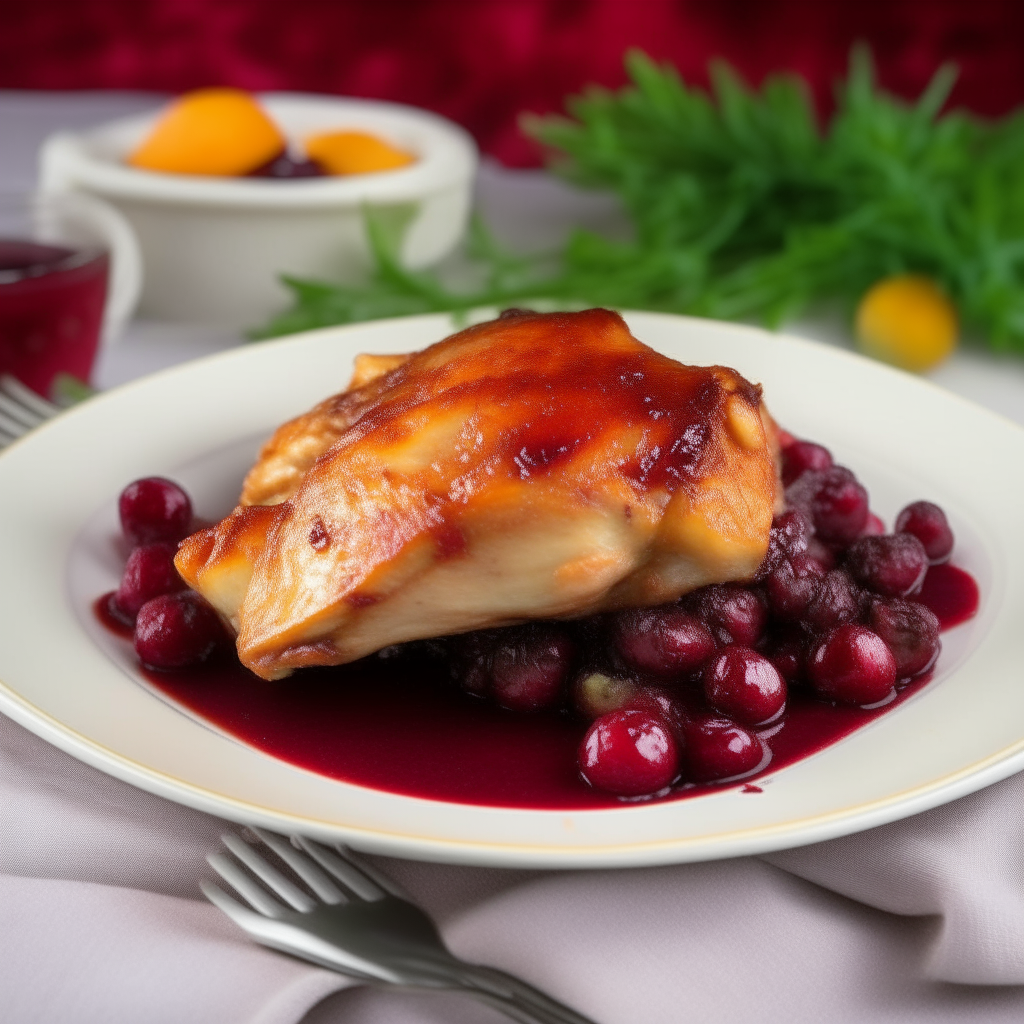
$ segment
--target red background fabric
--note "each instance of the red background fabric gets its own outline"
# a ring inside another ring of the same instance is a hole
[[[687,81],[704,83],[708,59],[723,56],[755,84],[770,70],[796,70],[806,76],[823,113],[828,109],[833,81],[843,73],[851,43],[863,39],[873,47],[883,84],[902,95],[915,96],[943,60],[957,61],[962,72],[951,101],[987,115],[1001,114],[1024,101],[1024,4],[1019,0],[767,0],[376,0],[0,0],[0,88],[53,89],[130,88],[175,92],[203,85],[228,84],[254,89],[293,89],[382,98],[425,106],[455,119],[474,133],[484,151],[515,167],[538,163],[538,151],[516,129],[519,112],[561,110],[563,97],[591,82],[613,87],[623,83],[622,55],[631,45],[677,65]]]

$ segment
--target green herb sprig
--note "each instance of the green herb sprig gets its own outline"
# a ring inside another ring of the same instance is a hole
[[[989,122],[961,111],[942,112],[956,75],[950,66],[939,70],[916,103],[907,103],[878,88],[868,51],[855,48],[829,124],[820,128],[804,80],[792,75],[770,76],[759,90],[750,89],[726,64],[712,64],[710,93],[686,85],[674,69],[632,51],[625,60],[631,84],[617,92],[594,87],[567,101],[567,116],[524,117],[523,129],[549,149],[551,170],[580,185],[616,192],[632,221],[635,236],[627,243],[576,230],[557,257],[514,258],[502,252],[477,224],[470,249],[480,283],[471,289],[446,286],[436,274],[404,271],[371,214],[367,224],[377,265],[367,285],[359,287],[286,279],[296,296],[294,306],[259,332],[262,337],[331,324],[411,313],[538,302],[553,307],[603,306],[667,311],[780,324],[814,303],[839,300],[851,307],[872,283],[893,273],[912,272],[931,276],[952,298],[966,327],[998,349],[1024,352],[1024,113]]]

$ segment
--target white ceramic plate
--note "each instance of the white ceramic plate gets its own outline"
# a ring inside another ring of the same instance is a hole
[[[348,842],[359,848],[405,856],[479,864],[580,867],[666,863],[753,853],[830,838],[918,812],[985,786],[1024,767],[1024,703],[1020,635],[1024,619],[1023,430],[921,380],[826,346],[730,325],[651,314],[628,316],[636,336],[684,362],[729,364],[763,385],[771,411],[794,433],[822,440],[867,483],[876,509],[888,519],[907,501],[927,497],[946,508],[958,536],[957,562],[974,573],[984,594],[978,617],[946,635],[937,675],[920,693],[836,745],[763,779],[760,795],[732,789],[699,798],[591,811],[530,811],[468,806],[406,797],[330,780],[278,761],[203,724],[147,689],[123,648],[93,623],[88,604],[117,581],[115,497],[128,481],[150,473],[176,476],[192,489],[199,514],[214,516],[229,509],[257,444],[278,424],[345,384],[355,353],[408,351],[441,338],[453,329],[446,316],[418,317],[328,330],[244,348],[160,373],[92,400],[38,430],[0,455],[0,710],[84,762],[157,794],[231,819]]]

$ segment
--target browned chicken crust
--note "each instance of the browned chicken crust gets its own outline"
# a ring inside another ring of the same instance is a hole
[[[518,313],[470,328],[411,356],[361,357],[352,387],[278,429],[247,477],[239,508],[219,524],[185,539],[176,560],[180,573],[237,629],[240,660],[265,679],[283,677],[299,666],[346,663],[393,643],[540,618],[570,618],[621,607],[663,603],[708,583],[749,579],[765,554],[777,491],[774,429],[762,406],[760,389],[729,368],[684,366],[635,340],[618,314],[597,309],[578,313]]]

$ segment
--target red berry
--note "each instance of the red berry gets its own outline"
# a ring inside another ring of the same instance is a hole
[[[848,573],[841,569],[833,569],[823,576],[812,599],[800,617],[801,624],[810,632],[816,634],[828,631],[843,623],[857,619],[861,612],[861,595]]]
[[[695,782],[721,781],[748,775],[763,766],[766,759],[766,750],[760,739],[728,718],[705,714],[687,716],[681,726],[683,745],[683,765],[684,777]]]
[[[135,650],[143,664],[151,668],[165,670],[179,669],[198,664],[205,660],[226,637],[221,622],[211,606],[194,591],[184,591],[154,598],[142,606],[136,618],[134,637]]]
[[[805,553],[800,553],[787,560],[782,560],[765,582],[765,591],[772,614],[783,620],[794,621],[802,617],[813,600],[826,571],[820,562]]]
[[[484,696],[490,683],[492,653],[503,632],[497,629],[475,631],[451,637],[447,642],[449,666],[452,680],[468,692]]]
[[[930,669],[938,656],[940,648],[940,624],[936,615],[924,606],[915,602],[893,598],[873,601],[868,616],[868,624],[886,643],[895,658],[897,678],[913,677]]]
[[[159,542],[176,543],[190,532],[192,513],[191,501],[183,489],[173,482],[162,477],[149,477],[134,481],[123,490],[119,498],[119,514],[123,533],[133,547]]]
[[[635,669],[663,676],[673,676],[688,673],[699,667],[716,649],[715,640],[705,624],[675,604],[653,608],[627,610],[614,615],[611,622],[612,642],[623,659]]]
[[[836,566],[836,557],[832,550],[816,537],[812,537],[809,542],[805,554],[819,562],[826,571],[830,570]]]
[[[579,747],[578,762],[583,777],[594,787],[620,796],[635,797],[655,794],[671,784],[678,774],[679,758],[676,742],[668,726],[657,716],[637,710],[625,709],[604,715],[592,723]]]
[[[787,689],[803,681],[806,652],[806,639],[794,636],[779,638],[773,642],[765,653],[787,685]]]
[[[909,533],[898,533],[879,537],[864,537],[854,543],[846,552],[845,563],[851,574],[860,584],[877,593],[886,596],[905,596],[915,592],[920,588],[928,568],[928,558],[924,547],[916,537]]]
[[[152,598],[185,589],[186,585],[178,573],[173,562],[177,549],[174,544],[156,543],[135,548],[128,557],[119,587],[113,598],[114,609],[126,620],[133,621],[141,607]]]
[[[811,470],[818,471],[825,470],[833,466],[833,460],[830,452],[822,446],[808,441],[796,441],[782,451],[782,481],[784,486],[788,486],[806,472]]]
[[[710,705],[727,716],[747,725],[757,725],[771,720],[782,712],[786,699],[786,685],[771,661],[759,653],[742,646],[730,645],[705,667],[703,680],[705,697]]]
[[[863,626],[846,623],[836,628],[815,644],[810,653],[807,668],[812,687],[823,697],[840,702],[860,705],[873,704],[884,699],[891,691],[896,680],[896,663],[892,653],[880,636]]]
[[[947,561],[954,545],[954,538],[944,512],[939,506],[927,501],[918,501],[909,505],[899,513],[895,526],[895,533],[908,533],[914,535],[922,544],[930,561],[935,564]]]
[[[687,605],[707,626],[719,644],[735,643],[750,647],[754,647],[763,634],[767,621],[767,608],[763,597],[757,592],[738,585],[728,584],[705,586],[687,597]]]
[[[682,695],[676,691],[671,691],[661,686],[642,684],[636,686],[635,691],[622,707],[640,711],[658,718],[668,726],[678,739],[678,726],[686,709]]]
[[[883,535],[887,532],[884,522],[880,517],[873,513],[869,512],[867,520],[860,536],[879,536]]]
[[[491,660],[490,694],[498,704],[511,710],[532,711],[551,706],[559,702],[563,696],[570,672],[574,653],[574,644],[566,632],[558,627],[547,623],[536,623],[513,630],[507,630],[495,646]]]
[[[860,536],[868,519],[868,493],[851,471],[841,466],[833,466],[827,470],[806,472],[786,490],[786,498],[789,503],[810,515],[817,533],[824,542],[844,547]]]

